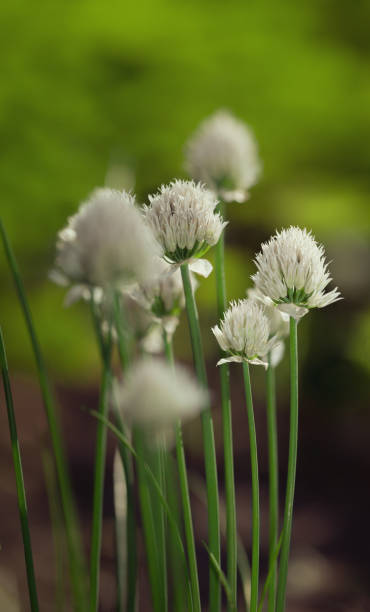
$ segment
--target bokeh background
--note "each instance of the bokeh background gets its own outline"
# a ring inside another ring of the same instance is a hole
[[[63,291],[47,279],[52,266],[56,233],[94,187],[105,184],[134,188],[141,202],[162,183],[183,176],[183,145],[201,120],[218,108],[228,108],[252,127],[259,144],[264,174],[245,205],[230,204],[226,262],[229,298],[243,297],[251,279],[253,254],[275,229],[294,224],[311,228],[319,241],[325,242],[335,282],[343,292],[344,301],[310,315],[301,322],[301,419],[295,526],[288,611],[357,611],[370,609],[369,519],[370,425],[369,402],[370,326],[369,294],[370,98],[370,4],[311,0],[272,2],[142,0],[138,3],[86,1],[41,3],[4,0],[0,10],[0,53],[1,215],[15,249],[24,278],[41,343],[62,408],[72,472],[88,542],[95,423],[81,408],[95,407],[100,367],[86,305],[63,308]],[[0,251],[1,321],[7,345],[25,464],[25,474],[43,610],[54,610],[54,570],[48,499],[45,488],[41,450],[49,444],[29,343],[4,256]],[[21,611],[27,609],[23,563],[5,410],[2,401],[0,444],[1,501],[0,506],[0,586],[6,611],[16,610],[12,595],[18,591]],[[249,469],[247,430],[239,368],[232,369],[239,521],[242,538],[249,547]],[[215,416],[222,484],[222,451],[217,400],[216,346],[209,329],[216,322],[213,275],[197,290],[211,383],[215,391]],[[101,611],[114,610],[114,564],[111,477],[112,443],[107,468]],[[267,488],[263,372],[253,369],[258,432],[260,437],[262,493],[266,497]],[[282,492],[286,465],[288,367],[285,361],[278,370]],[[184,362],[191,359],[185,320],[176,335],[176,353]],[[192,469],[199,477],[202,465],[197,434],[188,438]],[[206,530],[204,508],[195,502],[199,539]],[[149,609],[143,596],[142,610]]]

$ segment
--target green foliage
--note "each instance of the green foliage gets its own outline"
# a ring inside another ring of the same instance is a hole
[[[265,172],[246,205],[230,205],[227,239],[234,249],[230,286],[232,295],[240,298],[250,274],[250,253],[276,228],[290,223],[310,226],[321,241],[350,230],[363,238],[368,224],[369,168],[370,96],[370,40],[365,29],[370,16],[369,3],[362,2],[352,5],[304,0],[275,5],[265,0],[258,2],[171,2],[167,0],[103,4],[95,0],[43,4],[3,1],[0,51],[3,62],[0,96],[2,148],[0,179],[2,190],[1,213],[22,268],[48,361],[59,374],[80,376],[91,356],[91,342],[83,332],[88,314],[76,306],[66,312],[60,307],[63,291],[54,289],[46,276],[52,264],[55,233],[94,187],[103,184],[109,165],[122,165],[122,174],[136,173],[136,189],[142,201],[163,182],[184,175],[182,160],[184,142],[201,119],[220,107],[227,107],[253,127],[259,144]],[[3,323],[8,336],[15,338],[19,328],[13,289],[6,284],[2,299]],[[31,365],[22,341],[10,347],[13,361],[26,369]],[[200,290],[201,305],[210,310],[210,297]],[[5,259],[0,257],[0,280],[7,278]],[[246,246],[248,254],[238,256]]]

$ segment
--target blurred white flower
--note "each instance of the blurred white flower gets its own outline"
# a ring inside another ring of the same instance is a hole
[[[166,186],[162,186],[157,194],[149,196],[150,205],[144,207],[144,214],[147,222],[164,251],[165,259],[171,263],[181,264],[203,256],[209,248],[217,243],[221,233],[226,224],[220,215],[214,211],[217,204],[217,200],[212,192],[206,189],[198,182],[176,180]]]
[[[203,121],[186,146],[186,158],[185,167],[193,179],[204,183],[225,201],[231,201],[244,202],[248,197],[248,190],[256,183],[261,171],[261,164],[258,157],[257,146],[253,134],[245,123],[237,119],[229,112],[222,110]]]
[[[278,342],[278,338],[275,336],[270,337],[270,330],[268,318],[264,313],[264,308],[255,300],[244,299],[236,302],[232,302],[219,325],[212,328],[214,334],[220,347],[224,352],[229,354],[229,357],[219,360],[218,365],[228,362],[241,362],[245,361],[253,364],[267,366],[266,356],[274,347]]]
[[[160,247],[135,205],[135,197],[124,191],[120,192],[106,188],[95,190],[88,201],[80,206],[79,211],[68,220],[68,224],[58,235],[55,269],[52,274],[53,281],[78,284],[83,295],[83,288],[99,287],[106,288],[110,286],[121,287],[129,286],[138,281],[147,281],[155,272],[155,258],[161,255]]]
[[[145,358],[132,366],[128,373],[125,381],[116,385],[115,394],[118,405],[122,411],[124,419],[130,426],[134,425],[142,427],[158,438],[169,431],[180,420],[186,420],[194,417],[201,412],[207,404],[208,394],[188,372],[183,366],[177,366],[175,370],[161,359]]]
[[[252,277],[257,289],[264,295],[270,298],[280,310],[297,319],[301,318],[312,308],[321,308],[341,299],[338,289],[325,293],[325,289],[332,279],[328,271],[328,265],[325,261],[325,254],[323,245],[318,245],[310,231],[296,227],[291,227],[276,233],[267,243],[262,244],[262,250],[257,255],[255,261],[258,270]]]

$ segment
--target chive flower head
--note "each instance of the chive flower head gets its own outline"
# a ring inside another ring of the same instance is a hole
[[[245,123],[237,119],[229,112],[221,110],[203,121],[186,146],[186,158],[185,167],[193,179],[204,183],[225,201],[233,201],[244,202],[248,197],[248,191],[258,180],[261,170],[261,164],[259,160],[256,142],[250,129]]]
[[[150,204],[144,207],[144,215],[149,226],[163,249],[165,259],[170,263],[181,264],[201,257],[207,252],[209,248],[217,243],[221,233],[226,224],[218,213],[214,213],[217,202],[215,195],[201,184],[190,181],[175,180],[168,185],[162,186],[156,194],[149,197]]]
[[[218,362],[218,365],[228,362],[241,362],[245,361],[253,364],[267,366],[266,357],[270,350],[276,345],[278,340],[275,335],[271,337],[269,323],[268,319],[261,305],[255,300],[245,299],[231,303],[219,325],[212,328],[212,330],[220,347],[228,356]]]
[[[128,372],[124,383],[116,385],[115,392],[116,398],[122,411],[124,420],[130,425],[137,425],[156,435],[166,432],[180,420],[185,420],[195,417],[207,404],[208,395],[206,390],[195,380],[183,366],[176,366],[175,370],[160,358],[144,358],[134,364]]]
[[[263,295],[269,297],[280,310],[298,319],[305,315],[311,308],[322,308],[341,299],[340,294],[337,288],[325,293],[325,289],[332,279],[328,270],[328,264],[325,259],[324,247],[318,244],[312,234],[305,229],[292,226],[277,233],[267,242],[263,244],[255,259],[257,271],[252,277],[256,287]]]
[[[135,205],[135,197],[125,191],[121,192],[105,188],[95,190],[87,202],[83,203],[76,214],[69,218],[67,226],[58,235],[56,260],[53,278],[65,283],[77,284],[81,286],[106,288],[110,286],[123,287],[139,281],[147,281],[155,272],[154,260],[156,256],[160,256],[161,250],[150,229],[145,223],[139,210]]]
[[[270,350],[270,359],[269,363],[272,367],[276,367],[280,362],[284,356],[285,348],[284,340],[289,334],[289,315],[279,310],[271,299],[261,294],[259,290],[255,288],[248,289],[247,293],[248,299],[256,301],[261,307],[268,320],[269,328],[269,337],[270,339],[274,337],[278,340],[277,344]]]

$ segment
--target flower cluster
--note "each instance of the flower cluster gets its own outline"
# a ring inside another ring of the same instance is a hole
[[[205,188],[198,182],[176,180],[166,186],[162,186],[157,194],[149,196],[150,205],[144,207],[144,213],[146,221],[163,249],[167,262],[180,264],[195,258],[200,258],[207,252],[209,248],[217,243],[222,231],[226,224],[219,214],[215,212],[217,201],[213,193]]]
[[[161,323],[168,334],[172,335],[178,325],[180,313],[185,306],[185,299],[180,270],[168,264],[163,260],[158,260],[158,270],[160,274],[149,282],[138,285],[132,292],[132,296],[151,316],[155,321]],[[197,283],[192,275],[192,283],[194,289]]]
[[[289,315],[279,310],[269,297],[263,296],[255,287],[247,290],[248,299],[256,301],[261,307],[268,320],[269,328],[269,338],[275,337],[278,342],[270,351],[269,358],[269,363],[272,367],[276,367],[279,364],[283,357],[285,348],[284,341],[285,337],[289,334]]]
[[[331,279],[325,259],[324,246],[318,245],[310,231],[296,227],[291,227],[276,233],[267,243],[262,244],[262,250],[256,257],[257,272],[252,277],[256,287],[263,295],[269,297],[277,306],[280,310],[296,318],[301,318],[309,309],[324,307],[340,299],[340,294],[337,288],[328,292],[324,291]]]
[[[219,111],[203,122],[188,143],[186,149],[186,169],[193,179],[204,183],[224,200],[243,202],[248,198],[248,191],[256,182],[260,174],[261,166],[258,156],[256,142],[250,130],[243,122],[236,119],[227,111]]]
[[[241,362],[245,361],[254,364],[267,366],[266,358],[271,349],[278,343],[278,337],[275,335],[271,336],[269,322],[262,305],[255,300],[245,299],[236,302],[232,302],[229,308],[225,313],[220,325],[212,328],[214,334],[220,347],[229,356],[218,361],[218,365],[228,362]]]
[[[64,284],[72,283],[87,287],[122,287],[129,286],[138,281],[146,281],[156,274],[155,258],[161,255],[160,248],[151,231],[143,221],[142,216],[136,207],[134,196],[124,191],[120,192],[105,188],[95,190],[88,201],[81,205],[77,213],[68,219],[68,224],[58,235],[56,260],[53,278]]]
[[[135,364],[129,371],[124,384],[116,384],[115,395],[118,405],[122,411],[124,419],[129,425],[136,425],[142,427],[158,438],[163,434],[167,434],[177,422],[189,419],[197,415],[207,404],[208,394],[206,390],[200,386],[184,367],[177,366],[175,371],[159,358],[145,358]]]

